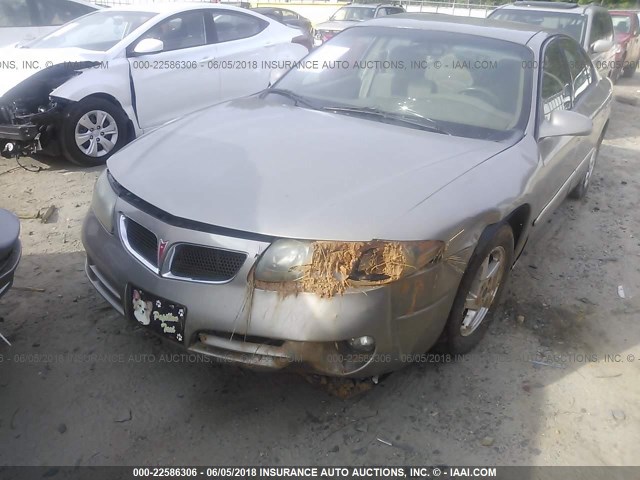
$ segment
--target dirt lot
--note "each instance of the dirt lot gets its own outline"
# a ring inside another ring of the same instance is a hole
[[[42,166],[40,173],[14,169],[16,161],[0,160],[0,205],[27,217],[55,203],[58,210],[46,225],[37,219],[22,220],[24,252],[13,290],[0,301],[0,330],[13,345],[0,344],[0,465],[273,464],[423,464],[598,465],[637,464],[640,439],[640,217],[640,107],[615,102],[611,128],[604,143],[592,188],[584,202],[567,201],[555,216],[545,237],[528,251],[515,270],[502,305],[486,339],[474,353],[457,362],[424,362],[394,373],[367,392],[344,400],[328,393],[326,386],[312,384],[298,374],[260,374],[231,367],[184,361],[170,355],[182,352],[151,336],[111,310],[90,285],[83,272],[84,253],[80,239],[81,221],[90,203],[92,187],[100,169],[78,170],[61,161],[42,163],[23,158],[25,167]],[[619,83],[617,93],[640,97],[640,75]],[[618,285],[624,286],[625,300],[618,295]]]

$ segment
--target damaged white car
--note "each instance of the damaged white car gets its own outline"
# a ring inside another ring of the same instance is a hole
[[[301,32],[256,13],[230,6],[199,4],[153,4],[98,11],[75,20],[23,48],[0,49],[0,150],[5,157],[42,153],[65,156],[70,161],[85,166],[102,164],[122,146],[146,132],[192,111],[226,100],[260,91],[268,86],[273,68],[298,60],[308,53]]]

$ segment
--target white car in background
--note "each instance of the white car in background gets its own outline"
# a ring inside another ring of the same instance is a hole
[[[0,47],[30,41],[54,31],[58,27],[74,19],[92,12],[102,7],[80,0],[0,0]]]
[[[228,5],[195,3],[187,4],[163,3],[100,10],[73,21],[24,47],[0,49],[0,150],[5,157],[38,153],[61,154],[74,163],[86,166],[102,164],[116,151],[134,138],[171,120],[210,105],[263,90],[278,73],[308,53],[301,32],[257,13]]]

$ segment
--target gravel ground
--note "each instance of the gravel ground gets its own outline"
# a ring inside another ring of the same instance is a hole
[[[640,202],[640,107],[615,102],[611,126],[602,148],[592,187],[584,202],[567,201],[555,215],[545,236],[520,259],[488,335],[474,353],[455,362],[433,361],[412,365],[391,375],[370,390],[346,399],[331,395],[325,385],[312,384],[300,375],[284,373],[266,374],[178,359],[179,350],[158,340],[111,310],[85,279],[80,229],[99,169],[79,170],[61,161],[38,162],[22,158],[25,168],[42,167],[38,173],[17,169],[15,161],[0,159],[0,205],[29,218],[53,204],[58,208],[48,224],[31,218],[22,221],[24,252],[13,290],[0,301],[0,330],[13,345],[0,344],[0,465],[335,464],[637,465],[640,436],[640,326],[639,221],[637,206]],[[640,97],[640,76],[619,83],[617,93]],[[618,297],[618,285],[625,287],[626,299]]]

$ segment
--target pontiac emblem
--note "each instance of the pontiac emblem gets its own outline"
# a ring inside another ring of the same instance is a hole
[[[158,266],[161,266],[165,253],[168,243],[169,242],[162,239],[160,239],[158,245],[158,249],[157,256]]]

